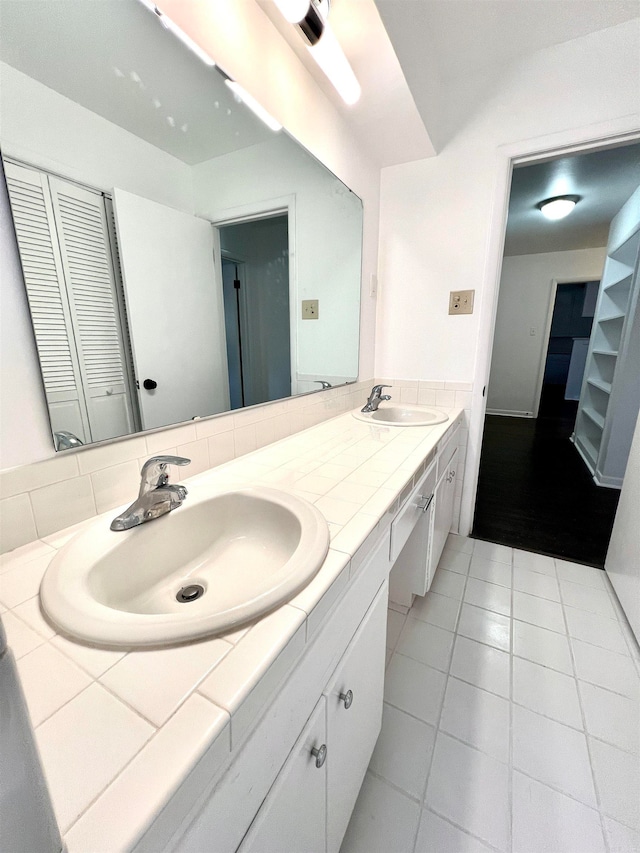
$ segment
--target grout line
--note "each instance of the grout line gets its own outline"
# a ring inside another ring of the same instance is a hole
[[[412,852],[417,853],[416,848],[419,830],[422,820],[422,816],[426,807],[426,796],[438,740],[438,735],[440,732],[440,727],[450,676],[450,670],[457,638],[457,631],[460,619],[462,608],[462,603],[468,581],[468,576],[466,574],[464,582],[453,631],[454,637],[448,657],[448,663],[445,682],[439,709],[434,726],[435,730],[435,734],[433,748],[427,769],[421,800],[422,807],[421,809],[420,818],[413,843]],[[434,575],[434,581],[439,567],[438,566]]]
[[[594,770],[592,752],[589,740],[585,713],[581,694],[579,688],[579,681],[577,677],[577,669],[572,642],[570,640],[569,644],[570,652],[574,673],[574,681],[577,694],[584,732],[583,736],[585,741],[591,774],[591,778],[599,816],[601,831],[605,846],[605,850],[609,853],[610,849],[607,837],[599,790]],[[559,584],[562,607],[562,613],[566,631],[569,637],[568,622],[566,617],[562,586]]]

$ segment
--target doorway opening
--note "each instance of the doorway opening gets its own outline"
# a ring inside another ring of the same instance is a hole
[[[222,259],[222,277],[231,410],[291,396],[291,351],[288,216],[282,213],[218,227]]]
[[[603,568],[623,477],[616,488],[605,488],[598,476],[598,460],[590,466],[577,442],[585,414],[593,418],[589,405],[592,385],[599,392],[604,386],[590,365],[599,355],[589,343],[593,326],[595,340],[603,321],[612,322],[603,312],[612,272],[611,256],[620,241],[615,224],[640,184],[640,147],[638,143],[514,166],[501,276],[473,528],[474,537]],[[560,222],[545,221],[537,206],[539,200],[572,192],[581,199],[572,215]],[[616,392],[615,370],[608,378],[609,403],[599,416],[605,437],[620,408],[623,395]],[[615,322],[628,324],[627,342],[639,334],[630,300],[626,319]],[[631,293],[638,280],[637,252],[631,269],[627,271]],[[640,233],[639,223],[625,225],[625,240]],[[622,364],[627,356],[622,345],[615,356]]]

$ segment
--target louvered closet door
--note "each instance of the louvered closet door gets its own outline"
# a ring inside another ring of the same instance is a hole
[[[135,429],[133,411],[129,393],[127,370],[121,330],[104,201],[100,194],[50,176],[49,180],[70,306],[75,333],[80,367],[93,440],[97,441],[129,433]]]
[[[5,162],[5,171],[23,271],[53,432],[68,430],[86,443],[92,440],[83,394],[80,369],[71,329],[70,310],[64,285],[64,277],[46,175],[10,162]]]

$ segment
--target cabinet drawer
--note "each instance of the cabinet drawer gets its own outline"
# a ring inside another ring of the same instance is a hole
[[[416,524],[422,516],[424,510],[425,502],[429,500],[433,494],[436,480],[436,465],[432,464],[416,487],[403,508],[398,514],[391,525],[390,560],[394,562],[411,534]]]

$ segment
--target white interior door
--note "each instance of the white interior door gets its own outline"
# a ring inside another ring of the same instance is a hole
[[[229,410],[229,398],[222,290],[216,282],[213,258],[213,231],[210,222],[116,188],[113,198],[132,344],[137,377],[142,424],[145,430]],[[150,390],[144,388],[144,380],[152,380],[158,386]]]

